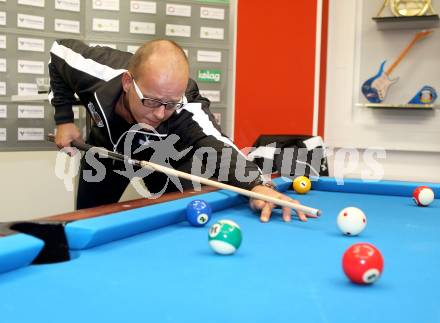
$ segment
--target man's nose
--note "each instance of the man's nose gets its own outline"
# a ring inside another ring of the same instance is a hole
[[[166,106],[162,105],[159,107],[154,109],[154,115],[157,120],[163,120],[165,117],[165,107]]]

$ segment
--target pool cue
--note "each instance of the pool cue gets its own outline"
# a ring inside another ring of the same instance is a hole
[[[94,146],[75,140],[71,143],[72,146],[84,151],[92,150],[104,157],[108,157],[116,160],[123,161],[141,168],[151,169],[168,175],[174,176],[188,180],[198,182],[205,185],[216,187],[216,188],[228,190],[248,197],[273,203],[279,206],[283,206],[312,215],[320,216],[322,213],[320,210],[296,203],[291,202],[272,197],[259,193],[254,192],[227,184],[194,175],[150,162],[142,160],[133,159],[119,153],[110,151],[104,148]],[[48,134],[48,140],[55,143],[55,136],[52,134]]]

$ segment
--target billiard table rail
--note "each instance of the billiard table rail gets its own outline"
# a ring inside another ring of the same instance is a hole
[[[245,199],[238,194],[203,186],[201,191],[192,191],[169,193],[157,199],[140,199],[101,206],[29,221],[0,223],[0,273],[20,268],[33,264],[44,264],[61,262],[70,260],[72,251],[90,248],[183,221],[185,217],[186,205],[198,195],[211,204],[213,211],[218,211],[224,208],[242,203]]]
[[[42,251],[49,248],[49,261],[53,250],[57,252],[67,252],[67,256],[62,254],[59,261],[68,260],[71,251],[87,249],[181,222],[185,220],[185,210],[188,203],[198,194],[203,193],[196,198],[202,199],[210,204],[214,213],[243,203],[247,203],[247,199],[234,192],[206,188],[201,192],[172,193],[156,200],[142,199],[68,213],[21,224],[10,224],[5,230],[14,233],[11,229],[26,233],[20,233],[6,236],[0,239],[0,273],[27,266],[33,263],[43,263],[47,261],[41,256]],[[411,196],[414,189],[419,186],[426,185],[432,188],[437,200],[440,196],[440,185],[432,183],[417,183],[393,181],[366,181],[354,179],[343,179],[343,185],[335,178],[322,177],[318,179],[312,178],[312,190],[366,194],[375,194],[401,196]],[[286,191],[291,185],[291,180],[284,178],[276,178],[275,182],[279,191]],[[46,233],[51,231],[49,244],[46,236],[40,232]],[[35,229],[40,233],[35,235]],[[57,262],[52,258],[51,262]]]

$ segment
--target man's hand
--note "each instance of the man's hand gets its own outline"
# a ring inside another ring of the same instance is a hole
[[[62,124],[57,126],[55,142],[59,149],[65,148],[65,151],[71,156],[75,155],[75,150],[71,146],[71,142],[75,140],[82,140],[80,130],[76,127],[74,123],[68,123]]]
[[[256,210],[261,210],[260,220],[263,222],[268,222],[271,216],[273,210],[276,206],[275,204],[261,200],[251,199],[250,204],[251,209]],[[266,195],[283,200],[284,200],[299,204],[299,201],[293,199],[269,187],[263,185],[259,185],[255,187],[250,191]],[[291,221],[291,214],[292,210],[288,207],[282,207],[282,217],[285,222]],[[307,221],[307,217],[311,217],[316,218],[316,215],[307,215],[300,211],[296,211],[298,216],[301,221]]]

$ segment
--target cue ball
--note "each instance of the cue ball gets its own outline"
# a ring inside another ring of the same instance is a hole
[[[349,207],[342,209],[339,213],[337,217],[337,224],[342,233],[349,236],[353,236],[357,235],[362,232],[365,228],[367,223],[366,217],[362,210],[358,208],[354,207]]]
[[[357,243],[347,249],[343,256],[342,262],[343,270],[347,277],[353,282],[359,284],[371,284],[378,280],[383,270],[384,262],[381,252],[373,245],[368,243]]]
[[[304,194],[308,193],[311,188],[311,183],[309,179],[305,176],[299,176],[293,180],[293,188],[296,193],[300,194]]]
[[[213,251],[219,254],[224,255],[228,255],[233,254],[237,251],[241,244],[242,240],[242,235],[241,230],[237,223],[231,220],[221,220],[211,226],[208,233],[208,238],[209,244]]]
[[[209,204],[202,200],[193,200],[187,205],[186,212],[186,216],[187,220],[191,225],[199,227],[204,225],[209,222],[211,216],[212,210]]]
[[[426,186],[420,186],[415,189],[413,193],[413,199],[415,203],[419,206],[427,206],[429,205],[433,202],[434,198],[434,193],[432,189]]]

